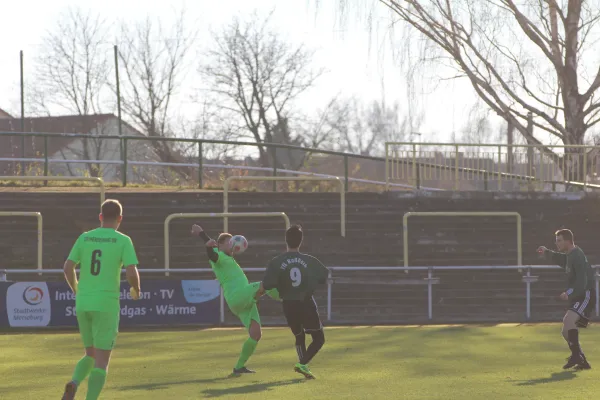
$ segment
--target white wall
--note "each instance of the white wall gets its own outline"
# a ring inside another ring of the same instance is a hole
[[[56,160],[82,160],[86,159],[108,161],[121,161],[121,141],[113,139],[103,139],[102,136],[118,136],[118,120],[115,118],[98,126],[90,134],[100,136],[98,139],[76,139],[65,148],[51,155],[50,158]],[[127,161],[158,161],[151,146],[150,141],[129,140],[127,144]],[[50,165],[51,175],[78,176],[91,175],[88,164],[80,163],[54,163]],[[100,168],[100,175],[106,182],[121,181],[121,165],[100,164],[94,166]],[[128,165],[128,181],[132,183],[143,183],[145,180],[143,168]],[[128,136],[140,136],[135,130],[130,129],[127,125],[122,125],[123,135]],[[87,154],[83,149],[87,147]]]

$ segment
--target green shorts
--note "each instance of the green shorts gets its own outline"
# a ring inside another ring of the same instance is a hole
[[[113,350],[118,333],[119,322],[120,318],[120,312],[90,311],[77,310],[77,319],[82,340],[85,348],[92,347],[102,350]]]
[[[257,302],[255,298],[257,292],[260,288],[260,282],[255,282],[243,286],[232,289],[231,292],[226,295],[226,300],[229,307],[233,314],[237,316],[245,327],[247,329],[249,329],[252,320],[256,321],[260,326],[261,323],[258,311]]]

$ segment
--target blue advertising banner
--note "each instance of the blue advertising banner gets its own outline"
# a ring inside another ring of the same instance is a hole
[[[220,290],[218,282],[214,280],[159,280],[143,282],[142,293],[139,300],[133,300],[129,293],[129,284],[121,283],[121,326],[208,324],[215,324],[219,322]],[[76,317],[75,296],[65,282],[0,282],[0,327],[65,327],[77,325]]]

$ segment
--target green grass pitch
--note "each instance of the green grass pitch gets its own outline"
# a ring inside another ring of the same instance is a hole
[[[292,370],[296,357],[291,332],[282,328],[266,328],[258,348],[248,366],[257,370],[256,375],[228,378],[245,336],[241,329],[219,330],[124,332],[120,334],[102,399],[189,399],[212,398],[235,399],[441,399],[445,400],[460,399],[596,399],[600,392],[600,380],[596,369],[581,372],[563,371],[561,367],[569,351],[561,336],[559,324],[533,325],[513,325],[495,326],[367,327],[326,328],[326,345],[311,365],[318,380],[306,381]],[[51,333],[17,334],[0,334],[0,353],[1,399],[59,399],[75,363],[81,356],[79,336],[74,333]],[[600,369],[599,330],[593,326],[581,333],[582,345],[593,367]],[[77,398],[83,399],[86,388],[84,383]]]

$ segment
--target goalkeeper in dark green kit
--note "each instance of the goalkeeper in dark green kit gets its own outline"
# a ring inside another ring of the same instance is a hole
[[[552,251],[543,246],[538,248],[538,252],[554,263],[565,269],[568,279],[567,289],[560,295],[560,299],[569,302],[569,308],[564,316],[562,333],[570,348],[571,354],[563,368],[590,369],[591,367],[581,349],[579,341],[579,328],[586,328],[589,323],[590,315],[595,303],[596,294],[594,288],[594,273],[584,253],[579,247],[575,246],[573,233],[567,229],[562,229],[556,232],[556,244],[558,252]]]
[[[318,284],[326,283],[330,271],[316,258],[298,251],[303,240],[303,233],[301,227],[297,225],[286,230],[286,237],[287,251],[271,260],[268,266],[263,282],[264,289],[268,290],[276,288],[282,301],[283,309],[288,325],[295,336],[295,344],[299,360],[294,369],[309,379],[315,378],[308,367],[309,363],[325,343],[323,328],[313,294]],[[306,332],[312,336],[312,341],[307,350],[305,342]]]

